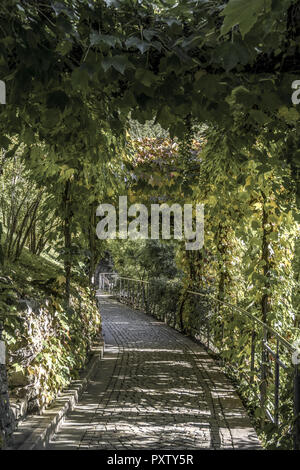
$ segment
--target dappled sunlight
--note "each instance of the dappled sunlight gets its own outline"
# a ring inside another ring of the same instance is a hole
[[[237,430],[241,447],[256,446],[258,442],[253,429],[233,386],[220,370],[218,366],[201,346],[163,324],[149,320],[145,314],[138,313],[103,300],[102,308],[103,326],[105,337],[105,352],[101,365],[78,406],[72,411],[51,444],[51,448],[71,448],[112,449],[209,449],[232,448],[237,445],[232,436],[233,428]],[[254,439],[247,439],[252,432]]]
[[[186,362],[181,362],[177,361],[175,362],[169,361],[161,361],[158,363],[163,364],[168,364],[170,366],[176,366],[180,365],[180,367],[185,368],[192,368],[192,365]],[[151,364],[157,364],[157,362],[153,361],[146,361],[145,363],[150,365]]]

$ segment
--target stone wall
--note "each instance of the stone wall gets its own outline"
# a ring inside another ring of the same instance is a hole
[[[10,408],[9,404],[8,387],[6,367],[4,364],[0,364],[0,449],[5,447],[10,444],[12,434],[14,430],[15,426],[15,421],[14,416]]]

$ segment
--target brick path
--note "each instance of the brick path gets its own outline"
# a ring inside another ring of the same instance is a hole
[[[69,414],[66,420],[50,444],[50,449],[168,449],[192,449],[259,448],[259,440],[231,383],[201,346],[162,323],[147,315],[133,310],[112,300],[101,297],[101,308],[105,346],[104,358],[99,369],[75,410]]]

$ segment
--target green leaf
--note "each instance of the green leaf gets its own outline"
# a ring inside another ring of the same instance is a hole
[[[225,16],[224,22],[221,30],[221,34],[223,35],[229,32],[235,25],[239,25],[240,30],[243,37],[249,32],[257,21],[260,14],[264,12],[269,12],[271,9],[272,0],[251,0],[251,2],[248,0],[230,0],[223,11],[221,16]]]
[[[0,137],[0,147],[4,149],[8,149],[9,146],[11,142],[6,136],[2,135]]]
[[[242,104],[247,107],[252,107],[254,103],[255,105],[255,96],[253,96],[253,95],[250,90],[249,90],[243,86],[239,86],[235,88],[234,88],[232,92],[232,96],[234,99],[236,104],[237,103]]]
[[[68,7],[62,2],[53,2],[52,5],[52,7],[54,11],[56,16],[58,16],[62,13],[63,13],[69,17],[70,19],[74,19],[75,18],[75,14],[73,9]]]
[[[252,224],[251,223],[253,229],[256,230],[260,228],[261,228],[261,226],[257,221],[253,221]]]
[[[48,94],[47,99],[47,107],[50,108],[58,108],[62,111],[64,110],[67,105],[69,101],[69,98],[63,91],[59,90]]]
[[[121,5],[120,4],[119,0],[104,0],[107,6],[111,7],[112,6],[117,8]]]
[[[155,31],[151,29],[143,29],[143,35],[147,41],[151,41],[154,35],[155,36],[157,34],[156,31]]]
[[[72,50],[73,46],[73,45],[72,41],[68,40],[63,40],[57,45],[56,50],[58,52],[62,55],[64,56],[68,54]]]
[[[226,71],[230,71],[238,64],[246,64],[249,59],[249,54],[246,48],[242,43],[243,42],[238,43],[238,42],[233,43],[229,42],[224,42],[217,48],[214,57],[214,61],[218,62],[222,64]]]
[[[118,55],[115,56],[106,58],[102,60],[101,64],[105,72],[111,67],[112,67],[119,72],[123,74],[126,68],[133,68],[133,66],[126,56]]]
[[[132,37],[128,39],[127,39],[125,43],[127,48],[135,48],[139,49],[142,54],[148,50],[151,46],[151,44],[136,37]]]
[[[149,87],[157,80],[157,76],[152,72],[148,70],[142,69],[144,68],[140,68],[136,70],[135,77],[138,81],[144,85],[144,86]]]
[[[109,35],[100,34],[95,31],[93,31],[90,35],[90,41],[92,46],[97,45],[103,44],[103,43],[109,46],[110,47],[115,47],[117,43],[118,44],[122,44],[119,38],[115,36]]]
[[[156,121],[160,123],[163,128],[167,129],[174,119],[174,115],[172,113],[170,109],[167,105],[166,105],[162,107],[157,114]]]
[[[265,416],[265,412],[264,409],[260,408],[256,408],[255,412],[254,413],[255,417],[258,418],[262,418]]]
[[[71,78],[72,83],[75,88],[79,88],[86,89],[88,86],[89,77],[87,69],[79,68],[73,71]]]
[[[290,108],[284,106],[280,108],[278,114],[281,118],[285,119],[286,122],[291,124],[297,122],[299,119],[300,115],[299,113],[294,107]]]
[[[262,125],[268,122],[270,118],[264,113],[263,112],[259,110],[254,109],[249,111],[250,116],[258,123]]]
[[[59,119],[59,114],[56,109],[48,109],[43,116],[42,122],[46,128],[53,128],[58,123]]]

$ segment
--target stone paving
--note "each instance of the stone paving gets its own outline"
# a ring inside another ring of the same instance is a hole
[[[92,381],[74,411],[69,413],[64,423],[49,445],[49,449],[107,449],[111,450],[166,449],[180,450],[187,449],[254,449],[261,448],[258,439],[244,408],[231,383],[225,376],[217,364],[200,345],[150,316],[133,310],[113,300],[103,296],[100,300],[105,346],[104,358]]]

